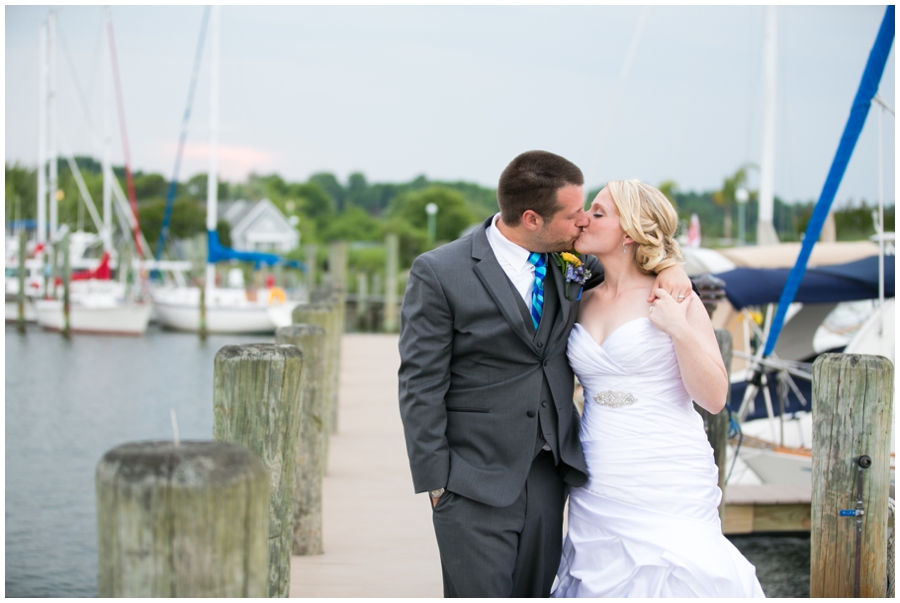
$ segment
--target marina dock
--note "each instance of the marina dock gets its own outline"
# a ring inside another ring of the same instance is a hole
[[[443,593],[439,555],[433,531],[429,502],[424,494],[414,495],[398,406],[397,371],[400,362],[396,335],[346,334],[342,339],[338,433],[331,436],[328,470],[323,482],[323,556],[292,556],[290,597],[441,597]]]

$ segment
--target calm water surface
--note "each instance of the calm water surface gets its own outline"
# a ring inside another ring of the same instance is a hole
[[[196,335],[167,332],[151,327],[143,338],[76,335],[70,341],[32,326],[24,337],[8,326],[5,334],[6,374],[6,505],[5,594],[9,597],[96,597],[97,558],[95,468],[102,455],[115,446],[132,441],[169,439],[173,436],[168,409],[176,410],[181,439],[211,439],[213,359],[223,345],[274,341],[266,336],[210,336],[204,344]],[[730,538],[756,567],[763,587],[769,597],[809,597],[809,535],[750,535]]]
[[[8,324],[5,331],[6,514],[5,585],[7,597],[96,597],[97,559],[95,468],[103,454],[115,446],[131,441],[172,439],[169,409],[175,409],[181,439],[211,440],[213,359],[220,348],[229,344],[273,342],[272,336],[210,336],[204,343],[195,335],[162,331],[152,326],[143,338],[75,335],[68,342],[59,335],[30,326],[26,335],[20,335]]]

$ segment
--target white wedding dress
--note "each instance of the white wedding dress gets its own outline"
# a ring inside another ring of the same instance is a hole
[[[568,357],[584,390],[585,406],[580,433],[590,479],[584,487],[570,489],[568,527],[553,597],[764,597],[754,568],[722,534],[717,508],[722,495],[717,485],[718,471],[702,423],[682,382],[671,338],[653,325],[646,317],[623,324],[599,346],[582,326],[576,323],[569,338]]]

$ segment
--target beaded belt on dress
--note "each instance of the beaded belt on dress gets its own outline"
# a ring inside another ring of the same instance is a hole
[[[592,396],[593,400],[601,405],[611,407],[620,407],[630,405],[637,401],[634,395],[628,392],[612,390],[605,390]]]

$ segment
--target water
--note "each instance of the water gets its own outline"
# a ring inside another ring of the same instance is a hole
[[[727,537],[756,568],[759,580],[765,594],[770,598],[787,598],[810,597],[810,533],[783,533],[781,534],[756,534],[732,535]]]
[[[143,338],[133,338],[75,335],[70,341],[32,326],[24,337],[8,325],[5,333],[6,370],[6,597],[96,597],[97,559],[95,468],[103,454],[115,446],[131,441],[172,439],[169,408],[176,410],[181,439],[211,439],[213,359],[220,348],[228,344],[272,342],[271,336],[210,336],[204,344],[196,335],[164,332],[152,327]],[[809,594],[809,536],[795,535],[736,535],[730,540],[756,565],[764,591],[770,596],[803,597]]]
[[[274,341],[270,336],[210,336],[204,344],[196,335],[166,332],[151,327],[143,338],[74,335],[71,341],[32,326],[24,337],[8,324],[5,333],[6,374],[6,511],[5,588],[7,597],[96,597],[97,559],[95,468],[104,453],[116,446],[130,441],[172,439],[169,409],[175,409],[181,439],[211,439],[213,359],[223,345]]]

